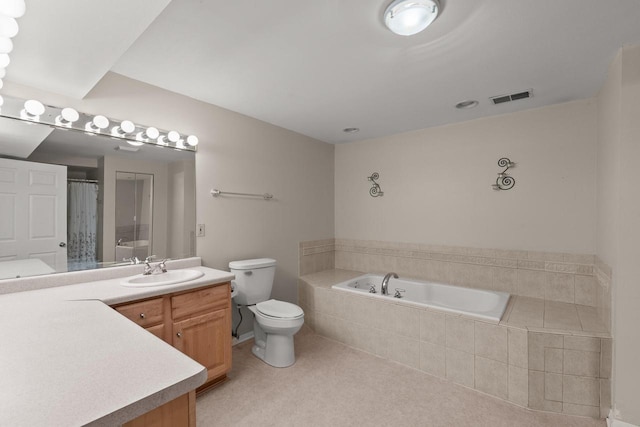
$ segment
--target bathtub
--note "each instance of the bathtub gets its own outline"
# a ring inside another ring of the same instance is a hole
[[[462,314],[479,319],[499,322],[506,308],[510,294],[501,292],[467,288],[437,283],[416,281],[416,280],[391,278],[388,283],[388,295],[380,294],[383,275],[366,274],[333,286],[333,289],[367,295],[374,298],[384,299],[395,302],[417,307],[427,307],[451,313]],[[400,293],[401,298],[395,298],[396,289],[405,290]],[[372,286],[376,289],[376,293],[369,292]]]

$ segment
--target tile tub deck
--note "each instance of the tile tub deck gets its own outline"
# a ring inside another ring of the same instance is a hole
[[[359,276],[362,272],[334,269],[301,276],[298,285],[299,304],[305,312],[305,322],[319,334],[348,345],[531,409],[601,418],[607,416],[610,405],[611,339],[593,307],[518,296],[512,297],[500,323],[494,323],[446,313],[433,309],[408,307],[392,300],[385,301],[332,289],[332,285]]]

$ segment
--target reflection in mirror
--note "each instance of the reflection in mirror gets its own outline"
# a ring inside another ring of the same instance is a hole
[[[153,174],[141,174],[133,172],[116,172],[115,220],[116,234],[115,259],[132,261],[143,260],[153,254],[152,233],[153,185]]]
[[[136,146],[107,136],[93,135],[0,117],[0,278],[11,278],[126,264],[134,257],[143,260],[147,256],[176,259],[195,255],[195,153],[151,144]],[[128,172],[134,183],[131,195],[120,197],[121,184],[118,172]],[[27,141],[22,147],[29,146],[28,153],[18,156],[12,150],[21,141]]]

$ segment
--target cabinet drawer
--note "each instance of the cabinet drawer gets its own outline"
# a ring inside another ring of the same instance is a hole
[[[143,327],[147,327],[157,324],[162,323],[164,318],[163,299],[160,298],[150,300],[142,301],[115,307],[118,312],[139,325]]]
[[[222,309],[230,307],[230,285],[228,282],[223,284],[182,294],[171,296],[172,317],[174,320],[195,314]]]

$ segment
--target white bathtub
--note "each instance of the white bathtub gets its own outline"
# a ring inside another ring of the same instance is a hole
[[[380,294],[383,275],[366,274],[342,283],[334,285],[332,288],[343,291],[357,293],[418,307],[428,307],[448,312],[461,314],[480,319],[499,322],[506,308],[510,294],[502,292],[474,289],[430,282],[391,278],[388,283],[388,295]],[[400,299],[394,297],[396,289],[403,289]],[[370,286],[374,286],[376,293],[370,293]]]

